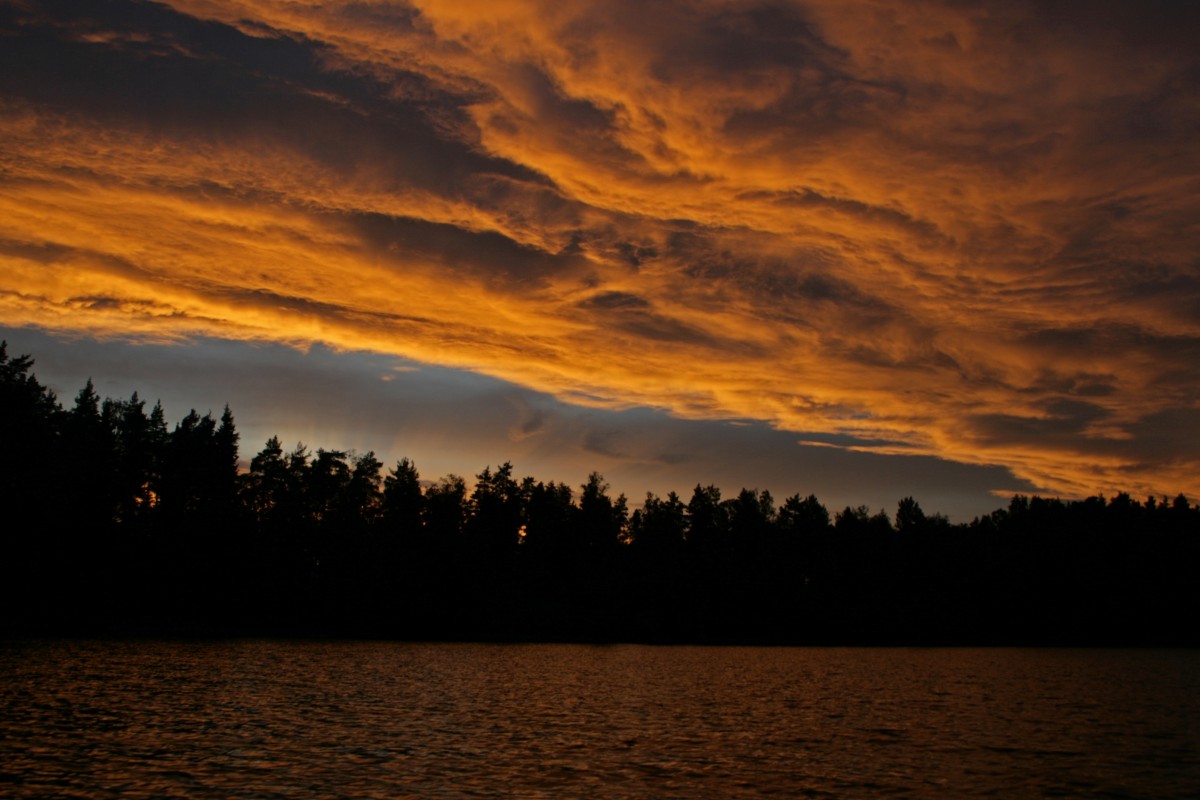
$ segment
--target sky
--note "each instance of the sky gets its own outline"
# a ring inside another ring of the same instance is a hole
[[[452,0],[321,2],[310,0],[25,1],[0,2],[0,333],[67,402],[90,375],[103,395],[161,398],[170,419],[231,404],[247,460],[267,438],[414,460],[426,479],[512,461],[518,474],[579,484],[595,469],[637,505],[647,492],[688,494],[696,483],[816,495],[833,509],[860,503],[890,512],[905,495],[961,521],[1003,505],[1012,493],[1070,496],[1200,494],[1200,4],[1185,2],[1004,2],[849,0]]]

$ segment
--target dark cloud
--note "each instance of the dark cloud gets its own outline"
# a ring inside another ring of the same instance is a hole
[[[1084,426],[1077,420],[1053,416],[1035,417],[1010,414],[987,414],[969,417],[964,420],[967,434],[984,446],[1045,444],[1052,441],[1085,450],[1084,443],[1076,436]]]
[[[545,430],[548,420],[548,414],[542,409],[529,409],[524,413],[522,418],[512,431],[511,438],[519,441],[538,434]]]
[[[90,16],[96,4],[54,3],[32,16],[11,12],[0,20],[6,34],[0,54],[0,93],[57,109],[66,109],[144,134],[283,145],[343,174],[356,174],[366,162],[382,187],[419,186],[442,193],[462,192],[465,179],[485,172],[531,182],[544,181],[535,172],[506,160],[485,157],[468,142],[446,136],[447,124],[469,140],[473,126],[461,107],[476,98],[447,93],[422,74],[392,69],[385,82],[371,72],[328,69],[329,45],[275,30],[256,37],[224,24],[198,20],[159,4],[106,2],[103,15]]]
[[[851,284],[832,275],[817,273],[806,273],[794,274],[778,271],[770,277],[769,290],[772,294],[778,293],[785,298],[855,305],[876,304],[878,301],[865,295]]]
[[[729,115],[722,127],[723,132],[735,138],[765,139],[773,145],[781,144],[777,137],[788,137],[788,146],[794,146],[797,134],[807,140],[831,139],[840,136],[851,135],[882,119],[904,101],[904,92],[898,87],[858,81],[836,73],[828,73],[811,82],[792,86],[785,95],[764,108],[737,111]]]
[[[552,253],[517,242],[496,231],[470,231],[451,224],[432,222],[414,217],[397,217],[378,214],[355,214],[344,217],[344,224],[355,231],[373,250],[394,261],[396,269],[405,270],[411,262],[437,264],[447,271],[446,280],[450,282],[469,275],[503,292],[525,292],[548,277],[562,273],[577,273],[586,270],[586,264],[573,252]]]
[[[595,164],[622,170],[639,171],[646,169],[645,158],[619,143],[615,111],[598,106],[586,99],[569,96],[558,87],[550,76],[532,64],[523,64],[517,70],[517,78],[523,87],[523,99],[527,107],[521,113],[532,113],[541,128],[554,128],[569,141],[569,148]],[[496,122],[503,122],[503,118],[494,118]]]
[[[121,308],[125,306],[125,302],[117,298],[98,296],[87,296],[69,298],[68,302],[78,307],[96,310],[109,310]]]
[[[1045,448],[1048,442],[1076,452],[1080,457],[1101,460],[1120,459],[1126,466],[1120,471],[1133,475],[1144,472],[1162,472],[1166,468],[1185,467],[1200,447],[1200,409],[1193,407],[1175,407],[1154,412],[1120,424],[1116,429],[1117,435],[1098,435],[1091,432],[1091,426],[1108,418],[1106,410],[1088,403],[1062,399],[1045,403],[1046,416],[1026,417],[1011,415],[983,415],[967,420],[969,433],[983,444]],[[1166,492],[1178,491],[1167,486]]]
[[[579,306],[595,314],[600,320],[599,324],[610,331],[627,334],[634,339],[657,343],[683,345],[689,347],[707,348],[724,352],[733,352],[755,357],[762,356],[762,347],[749,341],[733,339],[716,335],[696,325],[655,312],[647,301],[635,295],[619,292],[609,292],[599,294],[581,302]]]
[[[362,323],[379,326],[383,325],[396,330],[410,329],[415,327],[434,330],[445,328],[445,324],[435,318],[416,315],[386,312],[370,312],[342,305],[317,301],[306,297],[286,295],[264,288],[241,290],[209,285],[196,288],[199,294],[218,299],[233,306],[253,310],[266,308],[302,318],[322,319],[332,322]]]
[[[626,292],[608,291],[590,297],[580,303],[582,307],[592,309],[607,310],[644,309],[649,307],[649,302],[643,298]]]
[[[751,342],[734,340],[727,337],[720,337],[692,324],[660,315],[647,312],[635,312],[621,315],[613,320],[614,327],[639,339],[666,344],[681,344],[733,353],[740,353],[753,357],[761,357],[764,348]]]
[[[665,83],[674,83],[693,76],[725,82],[731,74],[740,78],[778,74],[780,70],[790,74],[814,68],[822,72],[832,71],[831,65],[843,59],[845,54],[822,39],[814,30],[802,8],[795,4],[770,2],[726,7],[709,14],[696,15],[682,3],[640,5],[630,13],[641,25],[642,30],[661,35],[651,70],[651,75]]]
[[[1200,261],[1188,266],[1188,272],[1172,274],[1170,270],[1154,265],[1130,265],[1119,271],[1132,277],[1124,286],[1129,301],[1146,304],[1160,309],[1170,317],[1190,326],[1200,326]]]
[[[783,207],[802,209],[826,210],[841,214],[863,223],[899,227],[919,238],[937,242],[945,242],[946,238],[931,221],[919,220],[899,209],[872,205],[855,199],[826,196],[808,187],[782,192],[745,192],[738,196],[739,200],[764,200]]]
[[[413,32],[424,29],[420,11],[402,2],[386,4],[342,0],[334,10],[343,19],[368,27],[398,32]]]
[[[1062,374],[1050,372],[1045,372],[1029,382],[1028,387],[1020,391],[1036,395],[1071,395],[1083,397],[1103,397],[1112,395],[1119,389],[1114,383],[1117,377],[1112,374],[1096,374],[1081,372],[1070,374]]]
[[[651,260],[657,257],[658,253],[657,249],[652,246],[639,245],[629,242],[620,242],[617,246],[617,250],[626,261],[635,268],[640,266],[644,261]]]
[[[1123,443],[1125,452],[1130,457],[1139,461],[1142,468],[1168,462],[1189,463],[1200,450],[1200,408],[1189,406],[1169,408],[1146,415],[1128,426],[1129,439]]]
[[[0,254],[28,260],[36,261],[45,264],[59,260],[71,252],[71,248],[53,243],[0,240]]]
[[[1200,8],[1186,0],[1148,0],[1134,4],[1118,0],[1029,0],[1028,5],[1035,14],[1018,30],[1022,35],[1085,41],[1093,41],[1098,38],[1119,42],[1122,46],[1157,54],[1173,50],[1189,56],[1196,56],[1194,34],[1200,23]]]
[[[1181,387],[1195,385],[1200,376],[1200,336],[1166,335],[1139,325],[1111,323],[1048,328],[1028,332],[1021,337],[1020,341],[1038,351],[1051,354],[1060,359],[1075,359],[1085,363],[1100,354],[1127,359],[1139,359],[1143,361],[1145,370],[1153,373],[1152,381],[1156,384],[1173,383]]]

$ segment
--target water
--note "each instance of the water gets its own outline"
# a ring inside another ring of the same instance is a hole
[[[1184,651],[731,648],[279,642],[0,644],[0,797],[124,798],[681,797],[1200,797],[1200,653]]]

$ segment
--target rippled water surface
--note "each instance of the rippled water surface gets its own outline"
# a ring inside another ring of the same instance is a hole
[[[715,797],[801,796],[1200,797],[1200,655],[1192,651],[725,648],[620,646],[245,642],[219,643],[70,643],[0,644],[0,797],[158,798],[163,797]]]

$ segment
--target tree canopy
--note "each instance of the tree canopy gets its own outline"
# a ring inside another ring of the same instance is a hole
[[[30,356],[11,357],[0,342],[0,500],[8,515],[0,542],[4,574],[0,630],[10,633],[305,634],[435,638],[796,643],[1196,644],[1197,634],[1176,624],[1200,611],[1192,584],[1200,553],[1200,509],[1183,496],[1136,499],[1127,494],[1070,500],[1015,495],[1005,508],[957,525],[904,496],[892,514],[858,505],[832,514],[815,496],[796,493],[777,503],[769,491],[749,487],[725,498],[717,486],[696,484],[687,503],[673,491],[663,499],[651,493],[635,508],[595,472],[578,486],[517,476],[510,462],[483,468],[470,483],[454,474],[427,481],[408,457],[386,467],[374,454],[285,445],[275,436],[243,463],[233,414],[190,411],[174,426],[135,393],[128,400],[100,399],[90,379],[67,408],[35,377]]]

